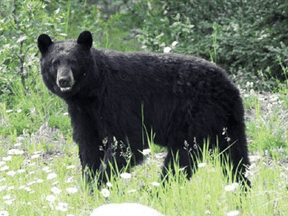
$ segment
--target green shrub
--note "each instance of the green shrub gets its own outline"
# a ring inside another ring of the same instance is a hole
[[[192,1],[184,0],[180,1],[176,0],[167,0],[162,2],[154,1],[159,7],[153,6],[153,10],[147,12],[139,38],[142,43],[150,50],[161,52],[161,46],[169,46],[175,40],[180,42],[173,51],[199,56],[213,61],[234,73],[240,69],[244,69],[244,71],[256,75],[259,70],[264,72],[271,71],[268,77],[276,77],[282,80],[286,77],[276,58],[281,58],[284,67],[288,66],[288,41],[287,32],[288,26],[286,20],[288,19],[287,15],[288,5],[285,0],[278,1],[274,0],[270,1],[263,0],[251,1],[232,1],[216,0]]]

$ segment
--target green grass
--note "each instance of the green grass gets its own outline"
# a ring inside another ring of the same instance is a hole
[[[228,182],[222,171],[220,163],[217,157],[211,158],[207,155],[196,173],[189,182],[178,168],[175,176],[169,176],[170,181],[165,183],[165,187],[160,183],[159,174],[159,167],[153,163],[139,167],[133,168],[131,178],[114,177],[108,184],[99,189],[95,186],[92,194],[81,178],[81,173],[77,150],[77,146],[70,145],[70,149],[60,151],[58,155],[50,155],[44,150],[31,151],[34,147],[26,143],[12,147],[21,151],[8,152],[6,148],[0,147],[5,156],[0,162],[0,196],[2,200],[0,204],[0,211],[8,211],[10,215],[34,215],[89,215],[93,209],[103,204],[110,203],[137,202],[154,208],[166,215],[226,215],[232,211],[240,211],[239,215],[286,215],[288,211],[287,200],[288,202],[287,190],[288,178],[284,168],[276,162],[272,165],[264,164],[262,157],[257,164],[257,170],[252,170],[252,190],[246,193],[238,186]],[[103,190],[109,189],[109,195],[103,196]]]
[[[244,99],[244,104],[246,108],[246,116],[250,116],[246,122],[247,128],[247,135],[252,138],[253,142],[249,144],[250,151],[265,150],[269,150],[273,149],[282,148],[287,149],[288,145],[288,135],[287,131],[288,119],[288,112],[286,104],[288,99],[287,96],[281,95],[275,95],[271,94],[265,97],[258,95],[254,94],[249,96]],[[259,98],[263,98],[260,102]],[[276,100],[272,98],[279,98]],[[270,97],[271,101],[268,101]]]
[[[36,130],[46,121],[48,121],[51,127],[57,126],[59,128],[63,131],[67,131],[71,128],[70,123],[69,117],[64,115],[67,110],[67,105],[61,100],[55,96],[50,94],[47,90],[43,83],[40,75],[36,80],[40,85],[34,89],[28,92],[25,91],[20,83],[15,83],[12,87],[14,94],[13,96],[10,96],[9,105],[5,101],[0,104],[0,116],[1,120],[0,129],[0,135],[7,135],[12,134],[16,132],[18,136],[24,132],[30,134]]]

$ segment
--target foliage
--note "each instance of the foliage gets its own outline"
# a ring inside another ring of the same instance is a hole
[[[282,60],[283,66],[287,67],[288,63],[288,58],[287,15],[288,5],[285,0],[278,0],[268,1],[264,0],[250,1],[232,1],[217,0],[213,1],[207,0],[202,1],[174,0],[164,1],[153,1],[158,7],[153,5],[151,10],[147,11],[147,15],[144,21],[143,29],[139,31],[139,40],[150,50],[161,52],[161,47],[168,46],[174,41],[180,42],[174,50],[174,51],[198,56],[212,60],[235,74],[239,70],[244,71],[253,75],[258,75],[258,71],[263,71],[267,77],[274,77],[282,80],[286,78],[277,60],[279,58]]]

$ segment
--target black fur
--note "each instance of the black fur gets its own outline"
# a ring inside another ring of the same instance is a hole
[[[197,167],[190,153],[197,152],[203,145],[204,141],[208,139],[211,149],[217,145],[230,156],[238,180],[242,179],[245,168],[249,164],[245,134],[244,113],[241,97],[238,90],[227,77],[223,69],[212,63],[196,57],[170,53],[159,54],[147,52],[140,52],[126,53],[92,48],[92,36],[90,32],[86,31],[80,34],[77,40],[66,40],[53,43],[48,35],[40,35],[38,39],[38,47],[42,54],[41,61],[41,69],[44,82],[52,92],[62,98],[67,102],[72,123],[74,140],[79,146],[79,153],[83,171],[86,166],[94,173],[98,170],[105,170],[108,162],[112,162],[116,157],[119,168],[123,167],[126,163],[121,154],[119,148],[114,149],[113,142],[114,137],[125,145],[129,144],[133,155],[133,161],[138,162],[142,160],[143,143],[147,143],[145,130],[150,134],[151,128],[156,135],[154,140],[157,144],[168,147],[168,154],[165,160],[163,171],[164,176],[174,154],[179,153],[179,163],[181,167],[187,166],[188,178],[192,175],[191,168]],[[66,70],[72,71],[75,84],[63,92],[57,84],[57,72]],[[106,153],[100,149],[107,137]],[[106,164],[101,165],[102,159]],[[57,63],[53,67],[53,61]],[[222,135],[225,128],[226,133]]]

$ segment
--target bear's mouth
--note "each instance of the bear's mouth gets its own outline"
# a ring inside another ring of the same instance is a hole
[[[67,87],[60,87],[60,90],[63,92],[69,92],[73,89],[72,88],[71,86]]]

